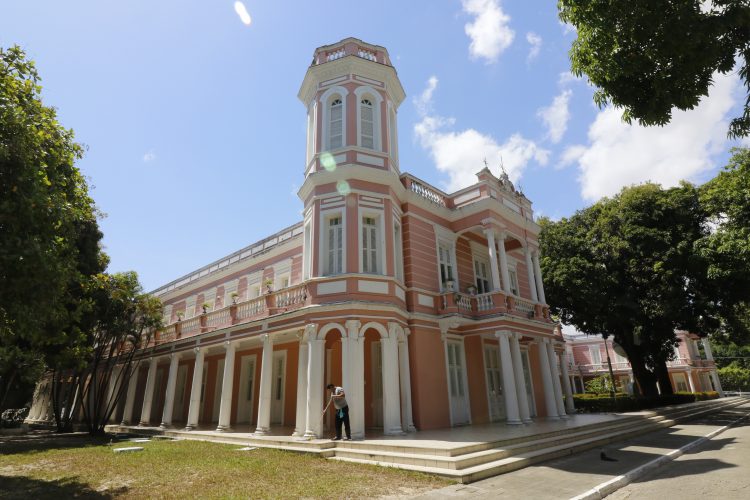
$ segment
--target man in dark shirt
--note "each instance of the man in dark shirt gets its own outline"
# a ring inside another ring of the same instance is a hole
[[[349,409],[344,390],[342,387],[338,387],[333,384],[329,383],[326,388],[331,391],[331,400],[333,401],[335,412],[335,424],[336,436],[334,440],[342,440],[342,422],[344,426],[346,435],[345,440],[351,440],[351,433],[349,415]]]

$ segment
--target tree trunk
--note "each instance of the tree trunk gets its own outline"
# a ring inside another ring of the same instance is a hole
[[[6,378],[6,382],[2,391],[2,397],[0,400],[0,411],[5,410],[5,401],[11,389],[17,375],[18,370],[15,367],[12,371],[10,376]]]
[[[664,360],[661,360],[656,363],[655,371],[659,384],[660,391],[662,396],[668,396],[674,394],[673,388],[666,363]]]

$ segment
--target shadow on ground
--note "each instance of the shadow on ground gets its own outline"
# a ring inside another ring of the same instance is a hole
[[[111,442],[115,443],[119,441],[114,435],[110,435],[93,437],[86,433],[59,434],[52,431],[39,431],[28,434],[8,436],[0,436],[0,458],[4,455],[39,452],[56,449],[60,449],[79,448],[93,446],[100,446]]]
[[[25,500],[32,498],[36,500],[41,499],[57,500],[70,498],[89,499],[112,499],[115,495],[124,493],[127,488],[113,492],[101,493],[91,489],[85,484],[79,482],[74,478],[66,478],[58,480],[46,481],[20,476],[6,476],[0,475],[0,499],[12,499]]]

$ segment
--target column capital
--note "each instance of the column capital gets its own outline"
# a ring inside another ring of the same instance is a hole
[[[358,320],[347,320],[345,323],[345,327],[348,332],[348,336],[351,338],[355,338],[359,336],[359,330],[361,327],[361,322]]]
[[[404,336],[408,338],[411,333],[411,332],[410,328],[406,327],[408,328],[404,328]]]
[[[205,348],[203,347],[199,347],[197,346],[193,348],[193,352],[197,355],[201,353]]]
[[[223,348],[228,351],[229,349],[234,350],[236,347],[235,343],[232,342],[228,340],[225,340],[222,344]]]
[[[495,337],[499,339],[499,338],[503,337],[508,338],[512,336],[513,334],[511,331],[507,330],[499,330],[495,332]]]
[[[260,338],[263,344],[270,343],[272,343],[272,341],[271,337],[269,333],[264,333],[260,335]]]

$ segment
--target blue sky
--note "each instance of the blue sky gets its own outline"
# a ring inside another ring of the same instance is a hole
[[[88,149],[79,166],[90,179],[94,199],[107,216],[101,223],[111,271],[136,270],[149,290],[300,220],[301,203],[295,195],[302,182],[305,148],[305,107],[295,98],[315,48],[352,35],[387,48],[408,96],[399,112],[400,168],[444,189],[454,189],[470,183],[485,157],[496,174],[502,156],[505,168],[533,202],[537,214],[563,217],[626,185],[652,180],[671,186],[683,178],[699,183],[711,178],[726,161],[732,142],[726,140],[727,121],[739,114],[743,95],[736,75],[717,77],[715,88],[696,110],[677,114],[668,127],[646,129],[621,123],[618,110],[595,108],[587,82],[571,77],[567,53],[576,32],[558,21],[555,1],[485,0],[336,1],[243,1],[252,22],[246,24],[235,10],[235,0],[5,1],[0,18],[0,46],[21,45],[35,61],[41,74],[45,102],[58,108],[60,119]]]

